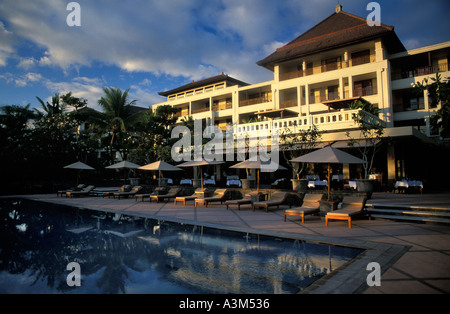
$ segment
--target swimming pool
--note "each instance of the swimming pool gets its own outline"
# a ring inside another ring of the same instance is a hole
[[[313,243],[285,238],[278,238],[177,223],[119,215],[21,199],[0,199],[1,232],[0,249],[0,293],[151,293],[156,294],[233,293],[246,294],[281,293],[297,293],[362,253],[364,249]],[[80,266],[81,286],[70,286],[67,281],[72,271],[66,265],[74,261]]]

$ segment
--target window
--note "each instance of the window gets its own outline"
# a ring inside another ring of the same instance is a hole
[[[324,72],[336,70],[341,68],[341,58],[339,57],[333,57],[335,58],[325,59],[327,60],[322,60],[322,72]]]
[[[403,96],[403,108],[405,111],[414,110],[419,110],[424,109],[424,100],[423,93],[418,94],[413,91],[408,91],[410,92],[405,92]]]
[[[329,86],[328,89],[328,100],[335,100],[339,99],[338,85],[334,86]]]
[[[312,75],[313,73],[313,64],[312,62],[308,62],[307,64],[306,62],[306,71],[305,75]]]
[[[367,79],[369,80],[365,80],[359,81],[354,83],[354,95],[355,97],[368,96],[376,94],[376,88],[373,86],[372,79]]]
[[[354,53],[351,54],[352,64],[352,66],[355,66],[363,64],[370,63],[370,50],[364,50],[366,51],[362,51]]]

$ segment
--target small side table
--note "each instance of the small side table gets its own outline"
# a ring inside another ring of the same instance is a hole
[[[321,200],[319,201],[320,205],[320,211],[322,214],[326,214],[327,212],[334,211],[336,210],[339,203],[339,201],[331,201],[325,200]]]

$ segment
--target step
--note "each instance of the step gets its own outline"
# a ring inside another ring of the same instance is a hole
[[[379,213],[383,214],[400,215],[422,216],[431,217],[438,217],[448,219],[450,219],[450,212],[445,212],[425,211],[409,210],[389,209],[385,209],[371,208],[366,210],[370,213]]]
[[[369,215],[373,218],[378,219],[376,218],[383,219],[399,221],[421,222],[428,223],[435,223],[439,224],[448,225],[450,226],[450,219],[440,218],[419,217],[413,216],[388,215],[373,214]]]
[[[395,209],[400,210],[405,209],[403,210],[423,211],[442,212],[446,212],[450,213],[450,208],[441,207],[437,206],[428,206],[410,205],[406,205],[386,204],[366,204],[366,208],[374,209],[377,208]]]

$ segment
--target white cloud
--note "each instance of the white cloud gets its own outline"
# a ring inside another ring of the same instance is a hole
[[[22,58],[17,65],[17,67],[26,70],[28,70],[33,67],[37,64],[37,61],[32,57],[28,57],[30,58]]]
[[[44,83],[48,90],[54,95],[55,93],[64,94],[71,92],[74,97],[84,98],[88,100],[88,106],[95,109],[100,110],[100,109],[97,103],[98,99],[104,94],[103,87],[105,83],[102,78],[97,78],[77,77],[69,81],[65,81],[55,82],[47,79]]]
[[[223,53],[231,55],[235,58],[244,57],[232,63],[250,62],[254,68],[257,59],[247,60],[247,56],[259,51],[274,27],[269,25],[274,21],[276,13],[275,2],[266,0],[236,1],[189,1],[181,0],[159,1],[138,0],[128,1],[79,1],[81,8],[81,27],[68,27],[65,20],[69,11],[65,11],[67,3],[62,0],[15,0],[0,4],[0,16],[8,20],[15,35],[35,43],[46,51],[44,55],[21,61],[20,68],[30,69],[32,65],[49,66],[58,66],[65,70],[72,67],[89,66],[96,62],[117,66],[127,72],[146,72],[161,75],[183,76],[197,79],[229,71],[236,67],[232,64],[220,63]]]
[[[154,104],[162,102],[164,99],[161,97],[156,95],[154,91],[144,88],[143,89],[141,85],[133,85],[130,87],[129,98],[131,100],[137,100],[136,105],[141,107],[148,108],[149,108]]]
[[[37,73],[30,72],[22,75],[15,75],[12,73],[8,72],[1,75],[0,74],[0,79],[3,79],[8,84],[14,83],[16,87],[25,87],[29,85],[31,83],[36,83],[44,80],[41,74]]]
[[[5,66],[7,62],[7,59],[13,54],[15,50],[14,51],[13,45],[15,41],[12,33],[5,28],[4,24],[0,21],[0,44],[1,42],[0,49],[0,66]]]

